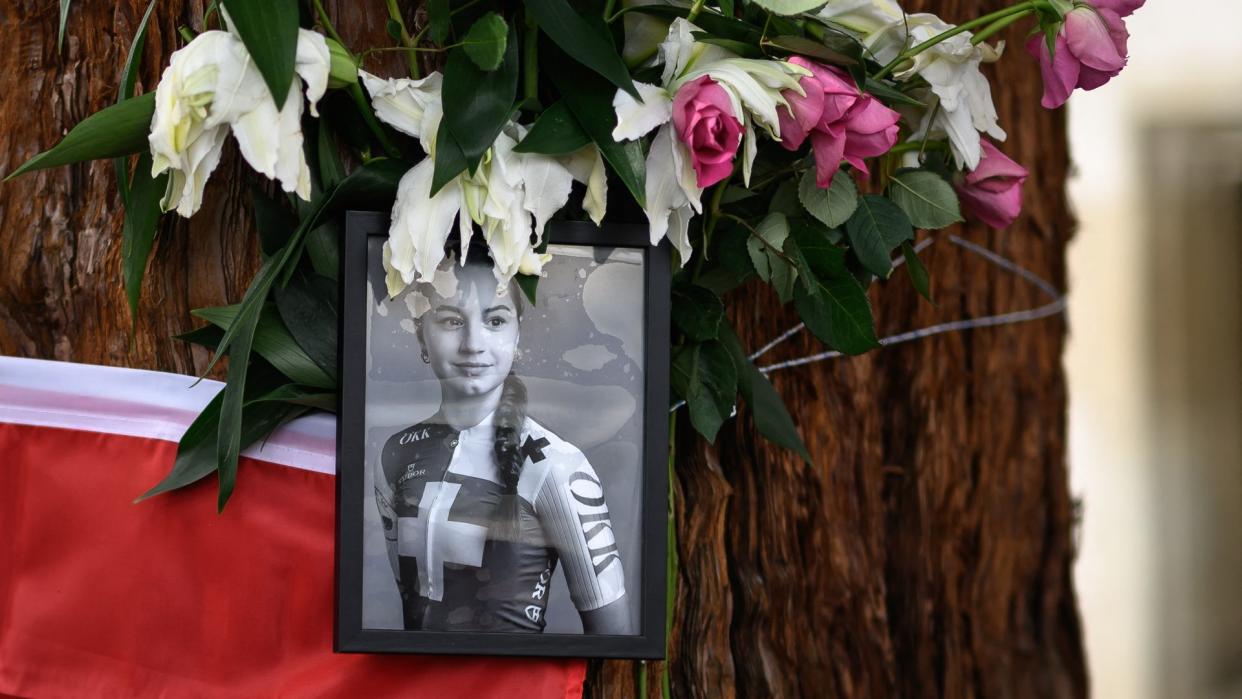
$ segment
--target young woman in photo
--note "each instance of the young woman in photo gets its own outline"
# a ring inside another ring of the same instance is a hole
[[[439,381],[443,400],[436,415],[395,433],[384,444],[377,467],[375,496],[383,524],[389,558],[401,596],[406,630],[540,632],[544,629],[550,584],[556,565],[562,565],[573,602],[581,617],[586,634],[632,634],[622,565],[600,479],[581,451],[528,417],[526,387],[511,369],[518,350],[524,299],[516,282],[499,286],[484,248],[472,246],[463,266],[451,257],[440,267],[432,283],[421,283],[406,293],[421,294],[415,323],[422,357]]]

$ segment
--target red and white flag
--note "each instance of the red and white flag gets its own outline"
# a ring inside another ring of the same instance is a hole
[[[334,593],[335,423],[325,414],[297,420],[243,455],[237,489],[222,516],[216,514],[215,479],[136,504],[132,501],[169,472],[181,433],[222,385],[175,374],[0,357],[0,694],[35,697],[337,697],[581,697],[585,666],[582,660],[341,654],[332,653]]]

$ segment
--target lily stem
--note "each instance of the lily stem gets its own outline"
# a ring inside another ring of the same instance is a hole
[[[332,38],[348,51],[348,48],[330,20],[322,4],[321,0],[313,0],[313,5],[320,22],[331,38]]]
[[[1023,18],[1036,10],[1032,9],[1025,12],[1017,13],[1001,19],[972,36],[971,41],[971,45],[978,45],[1000,31]]]
[[[389,17],[397,24],[403,45],[410,49],[407,59],[410,75],[414,80],[422,76],[418,63],[417,54],[413,49],[416,45],[416,40],[410,34],[405,24],[404,19],[396,0],[386,0]]]
[[[705,0],[695,0],[686,18],[688,22],[693,23],[705,5]]]
[[[952,28],[900,53],[873,77],[878,80],[885,78],[896,70],[905,62],[934,46],[950,38],[979,27],[987,26],[1015,15],[1020,16],[1033,13],[1041,0],[1028,0],[1015,5],[974,19]]]

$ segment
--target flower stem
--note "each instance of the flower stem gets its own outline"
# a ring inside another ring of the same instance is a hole
[[[1023,18],[1036,10],[1032,9],[1026,12],[1017,13],[1001,19],[972,36],[971,41],[971,45],[978,45],[1000,31]]]
[[[774,246],[761,235],[758,232],[750,223],[741,217],[726,212],[721,215],[738,223],[748,230],[752,236],[758,240],[771,252],[783,260],[788,264],[796,268],[797,264],[789,255],[782,250]]]
[[[925,150],[944,150],[948,148],[947,142],[943,141],[912,141],[894,145],[888,152],[888,154],[899,154],[907,152],[916,151],[921,152]]]
[[[396,0],[386,0],[387,7],[390,18],[398,25],[401,40],[404,45],[412,50],[416,44],[415,39],[410,35],[406,26],[401,12]],[[420,78],[420,70],[417,59],[417,52],[410,50],[407,57],[407,61],[411,78]]]
[[[1015,15],[1022,16],[1034,12],[1040,0],[1029,0],[974,19],[952,28],[900,53],[873,77],[878,80],[887,77],[905,62],[934,46],[950,38],[979,27],[987,26]]]
[[[314,8],[320,22],[328,34],[332,38],[348,50],[346,43],[341,37],[330,20],[322,4],[321,0],[312,0]]]
[[[695,0],[686,18],[688,22],[693,23],[705,5],[705,0]]]
[[[348,90],[368,127],[375,136],[388,156],[394,158],[400,157],[400,152],[388,138],[373,113],[370,105],[367,101],[359,83],[354,83],[349,86]]]

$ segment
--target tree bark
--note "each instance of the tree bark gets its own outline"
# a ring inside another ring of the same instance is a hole
[[[1066,469],[1065,383],[1060,361],[1067,326],[1060,317],[1018,325],[939,335],[864,355],[775,372],[773,382],[791,406],[814,460],[808,464],[758,438],[745,407],[712,448],[679,422],[676,438],[676,526],[680,564],[668,671],[675,696],[990,697],[1085,697],[1087,680],[1072,581],[1074,518]],[[238,302],[257,266],[257,244],[247,202],[248,173],[230,147],[194,219],[164,218],[148,271],[133,337],[120,272],[121,217],[111,163],[99,162],[42,171],[2,185],[0,206],[0,353],[191,373],[204,369],[208,356],[170,337],[195,326],[189,309]],[[1005,35],[1012,54],[988,70],[1003,125],[1011,135],[1004,150],[1033,171],[1025,189],[1026,214],[1006,232],[968,226],[942,232],[922,256],[932,275],[937,306],[920,300],[900,274],[871,291],[880,331],[884,335],[951,320],[1035,307],[1045,302],[1037,288],[946,241],[952,233],[999,251],[1063,289],[1066,244],[1073,228],[1063,189],[1069,164],[1063,113],[1041,110],[1038,67],[1022,51],[1023,30],[1013,27]],[[10,172],[83,118],[114,101],[121,66],[146,2],[73,3],[63,54],[56,51],[57,3],[22,1],[5,2],[0,17],[8,41],[0,50],[0,171]],[[178,25],[200,26],[204,3],[169,0],[156,8],[140,73],[141,91],[150,90],[179,42]],[[750,288],[729,298],[730,313],[747,347],[758,348],[798,321],[772,294]],[[386,45],[383,5],[329,2],[329,11],[352,45]],[[633,697],[637,691],[637,663],[594,662],[587,689],[590,697]],[[908,11],[932,10],[950,22],[1002,7],[1000,0],[907,0]],[[764,357],[761,363],[823,351],[805,331]],[[664,663],[653,663],[648,688],[657,697]]]

